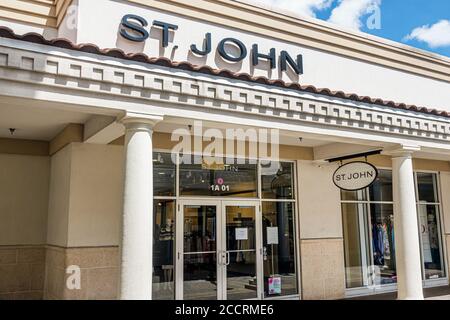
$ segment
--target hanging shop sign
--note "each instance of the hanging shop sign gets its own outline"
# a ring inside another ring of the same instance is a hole
[[[351,191],[356,191],[364,189],[372,185],[376,180],[378,176],[378,169],[371,164],[366,162],[359,161],[357,162],[353,162],[343,165],[336,170],[333,176],[333,181],[336,186],[342,190]]]
[[[293,57],[286,50],[281,50],[278,56],[275,48],[271,48],[267,53],[260,50],[258,44],[252,44],[250,48],[240,40],[232,37],[227,37],[219,41],[216,50],[223,60],[233,63],[241,62],[250,55],[252,65],[255,66],[259,65],[261,60],[267,61],[270,69],[275,69],[278,62],[281,71],[287,71],[290,69],[299,75],[303,74],[303,56],[299,54]],[[150,24],[146,19],[140,16],[131,14],[127,14],[122,19],[119,30],[119,34],[124,38],[130,41],[137,42],[145,42],[150,36]],[[178,25],[156,20],[152,22],[151,27],[160,28],[162,36],[161,46],[164,48],[169,46],[169,34],[178,30]],[[212,44],[213,36],[211,33],[205,33],[203,45],[193,44],[190,47],[190,51],[197,56],[207,56],[213,52],[213,48]]]

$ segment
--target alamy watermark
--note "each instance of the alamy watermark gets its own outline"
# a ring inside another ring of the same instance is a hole
[[[79,9],[78,5],[70,5],[67,9],[66,16],[63,22],[66,29],[71,31],[73,30],[77,30],[78,26],[78,19]]]
[[[382,26],[381,10],[379,5],[377,5],[373,4],[367,8],[366,13],[368,15],[366,23],[367,28],[370,30],[381,30]]]
[[[81,290],[81,268],[77,265],[71,265],[66,268],[66,274],[68,274],[67,278],[66,279],[66,288],[69,290]]]
[[[173,131],[171,137],[171,142],[178,142],[172,149],[172,161],[176,164],[178,154],[180,164],[204,164],[209,166],[225,164],[235,164],[256,163],[258,160],[264,164],[270,165],[274,161],[279,161],[279,130],[275,129],[255,128],[229,128],[222,130],[215,128],[211,128],[205,129],[202,121],[194,121],[194,125],[188,127],[178,128]]]

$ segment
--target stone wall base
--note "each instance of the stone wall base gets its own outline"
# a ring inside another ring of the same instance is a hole
[[[324,300],[341,299],[345,297],[345,267],[343,247],[343,239],[315,239],[311,240],[301,240],[300,244],[301,248],[301,259],[302,295],[302,299],[307,300]]]
[[[39,300],[43,299],[45,266],[45,246],[0,246],[0,300]]]
[[[116,299],[118,295],[119,265],[119,247],[79,248],[64,248],[48,246],[46,253],[46,269],[44,299],[71,300],[109,300]],[[80,289],[75,289],[66,284],[74,284],[73,270],[79,269],[80,273]]]

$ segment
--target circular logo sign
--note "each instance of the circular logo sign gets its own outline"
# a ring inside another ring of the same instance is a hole
[[[373,165],[366,162],[352,162],[344,165],[338,168],[335,172],[333,176],[333,181],[335,185],[339,188],[343,190],[350,191],[355,191],[367,188],[374,183],[378,176],[378,171]]]

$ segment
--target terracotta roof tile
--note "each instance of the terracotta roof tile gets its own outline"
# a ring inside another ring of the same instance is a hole
[[[173,68],[205,74],[251,82],[306,92],[349,100],[416,112],[450,118],[449,112],[412,105],[407,105],[403,103],[397,103],[393,101],[386,101],[382,99],[362,96],[352,93],[348,94],[341,91],[333,91],[327,88],[317,88],[311,85],[301,85],[297,83],[286,83],[282,80],[274,80],[259,76],[255,77],[245,73],[238,73],[223,69],[214,69],[208,66],[200,66],[194,65],[188,62],[174,62],[164,57],[152,58],[142,53],[132,54],[127,54],[119,48],[107,49],[101,49],[97,46],[93,44],[75,44],[66,39],[58,38],[50,40],[45,39],[42,35],[35,33],[28,33],[24,35],[17,35],[9,28],[0,26],[0,37],[12,39],[34,43],[83,52],[139,62]]]

